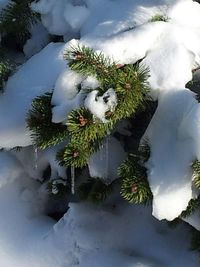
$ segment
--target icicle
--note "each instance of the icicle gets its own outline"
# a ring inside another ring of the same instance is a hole
[[[107,137],[106,140],[106,148],[105,146],[106,150],[106,179],[109,184],[109,137]]]
[[[100,148],[100,161],[103,161],[104,159],[104,145],[102,144]]]
[[[73,166],[71,166],[71,193],[74,194],[75,194],[75,170]]]
[[[34,168],[37,169],[38,167],[38,148],[36,147],[34,147]]]

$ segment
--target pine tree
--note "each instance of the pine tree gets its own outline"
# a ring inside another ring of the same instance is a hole
[[[97,117],[87,108],[83,106],[78,109],[72,110],[68,115],[66,124],[56,123],[51,123],[51,94],[45,95],[38,97],[33,101],[32,108],[29,112],[27,122],[30,129],[33,133],[32,135],[34,144],[41,149],[66,141],[67,145],[57,154],[57,159],[64,167],[78,168],[82,168],[86,167],[89,159],[94,152],[97,151],[107,136],[112,135],[116,127],[120,121],[129,118],[134,118],[136,112],[144,110],[148,100],[147,95],[149,88],[147,81],[148,75],[148,69],[143,66],[138,62],[134,64],[123,65],[113,62],[102,54],[97,54],[90,48],[82,46],[72,47],[64,53],[64,57],[68,62],[69,67],[74,71],[86,77],[94,75],[101,85],[97,88],[100,96],[105,94],[109,88],[113,88],[117,96],[117,105],[114,110],[108,110],[105,115],[106,123]],[[129,200],[128,193],[128,187],[133,187],[133,182],[129,181],[133,172],[135,175],[135,183],[139,183],[137,192],[134,192],[135,196],[135,202],[148,202],[151,197],[151,192],[149,188],[144,166],[140,166],[139,161],[135,167],[136,159],[130,156],[120,169],[119,174],[124,181],[122,187],[122,195]],[[110,186],[106,186],[97,178],[94,180],[89,179],[86,183],[80,185],[77,191],[82,198],[96,201],[105,199],[107,192],[110,192]],[[133,169],[130,172],[122,170],[129,168],[129,163]],[[86,97],[93,89],[87,89]],[[108,101],[109,95],[104,102]],[[97,200],[94,193],[98,195]],[[78,85],[80,91],[81,85],[82,84]],[[123,171],[124,175],[120,175]],[[99,192],[96,192],[97,188]]]

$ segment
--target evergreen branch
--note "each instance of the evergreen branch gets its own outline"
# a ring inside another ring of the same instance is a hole
[[[169,18],[165,15],[159,14],[157,14],[153,16],[152,17],[149,21],[150,22],[155,22],[159,21],[168,22],[169,20]]]
[[[98,53],[100,54],[95,53],[94,50],[88,47],[78,45],[80,46],[74,47],[73,46],[65,52],[64,57],[68,62],[69,67],[73,70],[83,75],[95,75],[99,80],[103,79],[104,81],[107,77],[110,81],[110,76],[113,76],[113,72],[116,72],[116,67],[112,64],[110,59],[104,56],[103,53]]]
[[[192,236],[191,245],[191,249],[196,251],[200,252],[200,231],[196,230],[197,229],[192,229]]]
[[[60,165],[67,167],[71,166],[77,168],[81,168],[88,165],[88,160],[92,154],[96,152],[99,148],[102,143],[103,139],[96,140],[92,142],[93,141],[86,141],[80,140],[76,142],[71,139],[67,146],[66,147],[57,153],[57,160],[59,161]]]
[[[153,196],[148,183],[146,169],[142,166],[139,164],[140,159],[138,156],[134,155],[129,155],[129,158],[120,166],[119,171],[119,175],[122,179],[121,193],[122,197],[131,203],[141,203],[145,204],[149,203],[152,199]]]
[[[11,74],[14,70],[15,69],[15,65],[8,60],[4,60],[0,62],[0,90],[3,91],[5,84]]]
[[[189,216],[197,210],[200,206],[200,196],[197,196],[199,197],[195,199],[191,199],[189,202],[186,210],[182,212],[180,216],[181,218],[185,218]]]
[[[3,8],[0,14],[0,33],[2,34],[3,38],[9,38],[13,37],[17,43],[18,42],[22,46],[30,36],[30,30],[31,26],[35,24],[38,20],[39,18],[38,14],[32,11],[30,7],[30,3],[33,1],[28,0],[24,0],[16,1],[16,0],[11,2],[4,8]]]
[[[67,139],[68,135],[67,126],[63,125],[59,123],[52,123],[52,110],[51,101],[52,93],[48,93],[46,94],[38,97],[34,99],[32,104],[32,108],[29,112],[27,118],[27,124],[29,128],[32,132],[31,136],[32,136],[33,141],[39,148],[44,149],[51,146],[55,146],[57,144],[62,142],[62,141]]]
[[[79,186],[77,190],[78,194],[81,199],[81,200],[85,200],[90,202],[98,204],[101,203],[106,200],[107,196],[111,194],[112,190],[112,184],[108,185],[104,184],[102,180],[99,178],[89,178],[87,182],[83,183]]]
[[[99,120],[94,118],[94,117],[90,112],[89,110],[83,107],[79,109],[71,111],[68,116],[67,124],[70,136],[74,142],[80,140],[83,142],[88,142],[98,140],[104,138],[112,128],[112,122],[104,124]]]
[[[67,166],[65,167],[71,166],[76,168],[80,167],[81,168],[87,165],[88,160],[89,156],[89,149],[87,145],[83,144],[75,144],[69,143],[66,147],[57,153],[57,159],[59,162],[61,166]]]
[[[71,161],[72,166],[80,167],[85,165],[87,161],[86,156],[90,157],[93,150],[92,146],[97,143],[98,148],[98,140],[104,139],[113,129],[118,122],[122,119],[131,117],[135,113],[138,108],[143,106],[145,101],[145,96],[149,89],[149,86],[147,82],[148,74],[149,70],[138,62],[132,65],[124,65],[120,66],[113,63],[111,65],[111,61],[109,58],[105,58],[102,54],[97,54],[90,48],[77,46],[77,48],[72,48],[66,52],[65,57],[68,61],[71,68],[85,75],[96,75],[103,86],[99,88],[99,93],[103,95],[108,88],[105,86],[113,82],[117,97],[118,102],[114,111],[108,111],[106,115],[107,123],[104,123],[90,113],[90,111],[85,108],[80,108],[76,110],[73,110],[69,113],[67,122],[70,138],[70,151],[66,150],[63,161],[61,160],[62,164],[69,166]],[[77,150],[76,144],[81,144],[87,152],[82,155],[79,151],[80,158],[74,158],[69,155],[73,155],[73,151]]]
[[[196,160],[193,164],[192,167],[194,172],[193,173],[193,181],[195,186],[199,189],[200,189],[200,161]]]

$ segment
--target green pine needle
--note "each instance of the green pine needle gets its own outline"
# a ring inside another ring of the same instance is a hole
[[[198,160],[194,162],[192,166],[194,172],[193,173],[193,181],[195,186],[199,189],[200,189],[200,160],[199,162]]]
[[[3,8],[0,14],[0,33],[1,33],[3,37],[7,37],[9,38],[10,36],[18,43],[22,45],[26,42],[26,40],[30,38],[30,32],[31,26],[35,24],[38,20],[39,18],[38,14],[32,11],[30,5],[32,1],[28,0],[24,0],[16,1],[16,0],[11,2],[4,8]]]
[[[200,197],[199,195],[197,199],[192,199],[189,201],[187,209],[181,213],[180,217],[183,218],[185,218],[189,216],[193,213],[199,208],[200,208]]]
[[[79,186],[77,191],[79,195],[80,198],[87,201],[98,204],[103,202],[104,201],[105,201],[112,191],[112,185],[108,185],[104,184],[102,180],[99,178],[89,178],[87,182],[83,183]]]
[[[146,169],[142,166],[139,164],[140,159],[138,156],[134,155],[130,155],[128,159],[120,166],[119,171],[119,175],[122,179],[121,193],[122,197],[131,203],[141,203],[145,204],[149,203],[152,199],[152,193],[150,189],[147,177]]]
[[[68,135],[67,126],[63,125],[60,123],[52,123],[52,110],[51,101],[52,93],[45,93],[47,94],[35,98],[32,104],[32,108],[29,112],[27,118],[27,124],[32,133],[31,135],[33,140],[33,143],[37,145],[38,148],[43,149],[48,148],[46,147],[54,146],[58,144],[67,139]]]
[[[153,16],[149,21],[150,22],[154,22],[161,21],[165,22],[169,21],[169,18],[167,16],[159,14],[157,14]]]
[[[4,60],[0,62],[0,90],[3,91],[5,84],[11,74],[14,70],[15,68],[15,64],[12,63],[8,60]]]

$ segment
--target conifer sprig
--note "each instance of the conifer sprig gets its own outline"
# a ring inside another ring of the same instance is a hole
[[[83,46],[75,47],[66,51],[65,56],[71,69],[87,76],[95,76],[100,83],[100,87],[98,89],[100,95],[102,95],[110,88],[111,83],[117,96],[117,105],[114,111],[108,111],[105,115],[107,122],[103,123],[100,119],[96,118],[87,108],[83,107],[71,111],[68,115],[66,126],[67,126],[69,139],[68,144],[58,155],[58,158],[61,164],[65,166],[82,167],[86,165],[90,156],[97,150],[105,137],[109,135],[119,121],[132,116],[136,111],[144,105],[145,101],[145,97],[149,88],[147,81],[148,75],[148,70],[138,62],[134,64],[126,65],[120,65],[115,63],[109,58],[105,57],[102,53],[98,54],[93,51],[93,49]],[[29,123],[30,128],[36,133],[35,138],[36,142],[39,142],[39,147],[46,147],[50,145],[61,141],[62,135],[58,132],[52,130],[52,134],[48,137],[39,137],[44,130],[39,131],[43,127],[40,121],[41,126],[37,126],[39,122],[35,121],[35,126]],[[34,113],[38,113],[37,106],[37,101],[33,107],[31,119],[34,118]],[[51,109],[50,105],[46,110],[41,111],[41,107],[39,107],[39,115],[35,116],[37,119],[43,113]],[[50,130],[50,120],[51,115],[50,111],[45,115],[48,119]],[[45,146],[45,140],[46,139],[47,143]]]
[[[152,199],[152,192],[151,192],[147,178],[146,168],[141,165],[139,156],[131,154],[125,162],[120,166],[119,171],[119,175],[122,179],[121,192],[122,197],[131,203],[139,203],[148,204]]]
[[[193,173],[193,181],[195,186],[199,189],[200,189],[200,161],[196,160],[193,164],[192,167],[194,172]]]
[[[13,63],[12,63],[8,60],[2,60],[0,63],[0,91],[3,91],[4,90],[4,86],[9,77],[14,70],[16,65]]]
[[[59,123],[52,123],[52,108],[51,101],[52,93],[45,93],[47,94],[35,98],[32,104],[32,108],[29,112],[27,118],[27,124],[30,129],[31,129],[32,133],[32,137],[33,141],[39,148],[44,149],[48,147],[53,146],[61,142],[66,139],[68,135],[67,126]]]
[[[110,58],[104,56],[103,53],[94,53],[93,49],[89,48],[90,47],[82,46],[79,45],[75,47],[71,47],[65,52],[64,57],[68,62],[69,67],[73,70],[83,75],[92,75],[96,76],[98,80],[105,82],[103,83],[111,84],[115,81],[112,80],[117,73],[117,67],[114,68]]]
[[[23,45],[28,38],[30,38],[30,30],[31,26],[35,24],[38,20],[39,18],[38,14],[32,11],[30,5],[32,1],[30,0],[16,0],[11,2],[4,8],[3,8],[0,14],[0,33],[2,34],[3,38],[10,38],[16,41],[19,45]]]
[[[191,199],[189,202],[186,210],[182,212],[180,216],[181,218],[185,218],[189,216],[199,208],[200,208],[200,196],[197,196],[199,197],[195,199]]]
[[[106,199],[110,194],[112,191],[112,184],[108,185],[104,184],[102,180],[98,178],[91,178],[87,181],[85,182],[80,185],[77,190],[78,193],[80,198],[83,200],[90,201],[90,202],[98,204],[101,203],[106,200]]]

